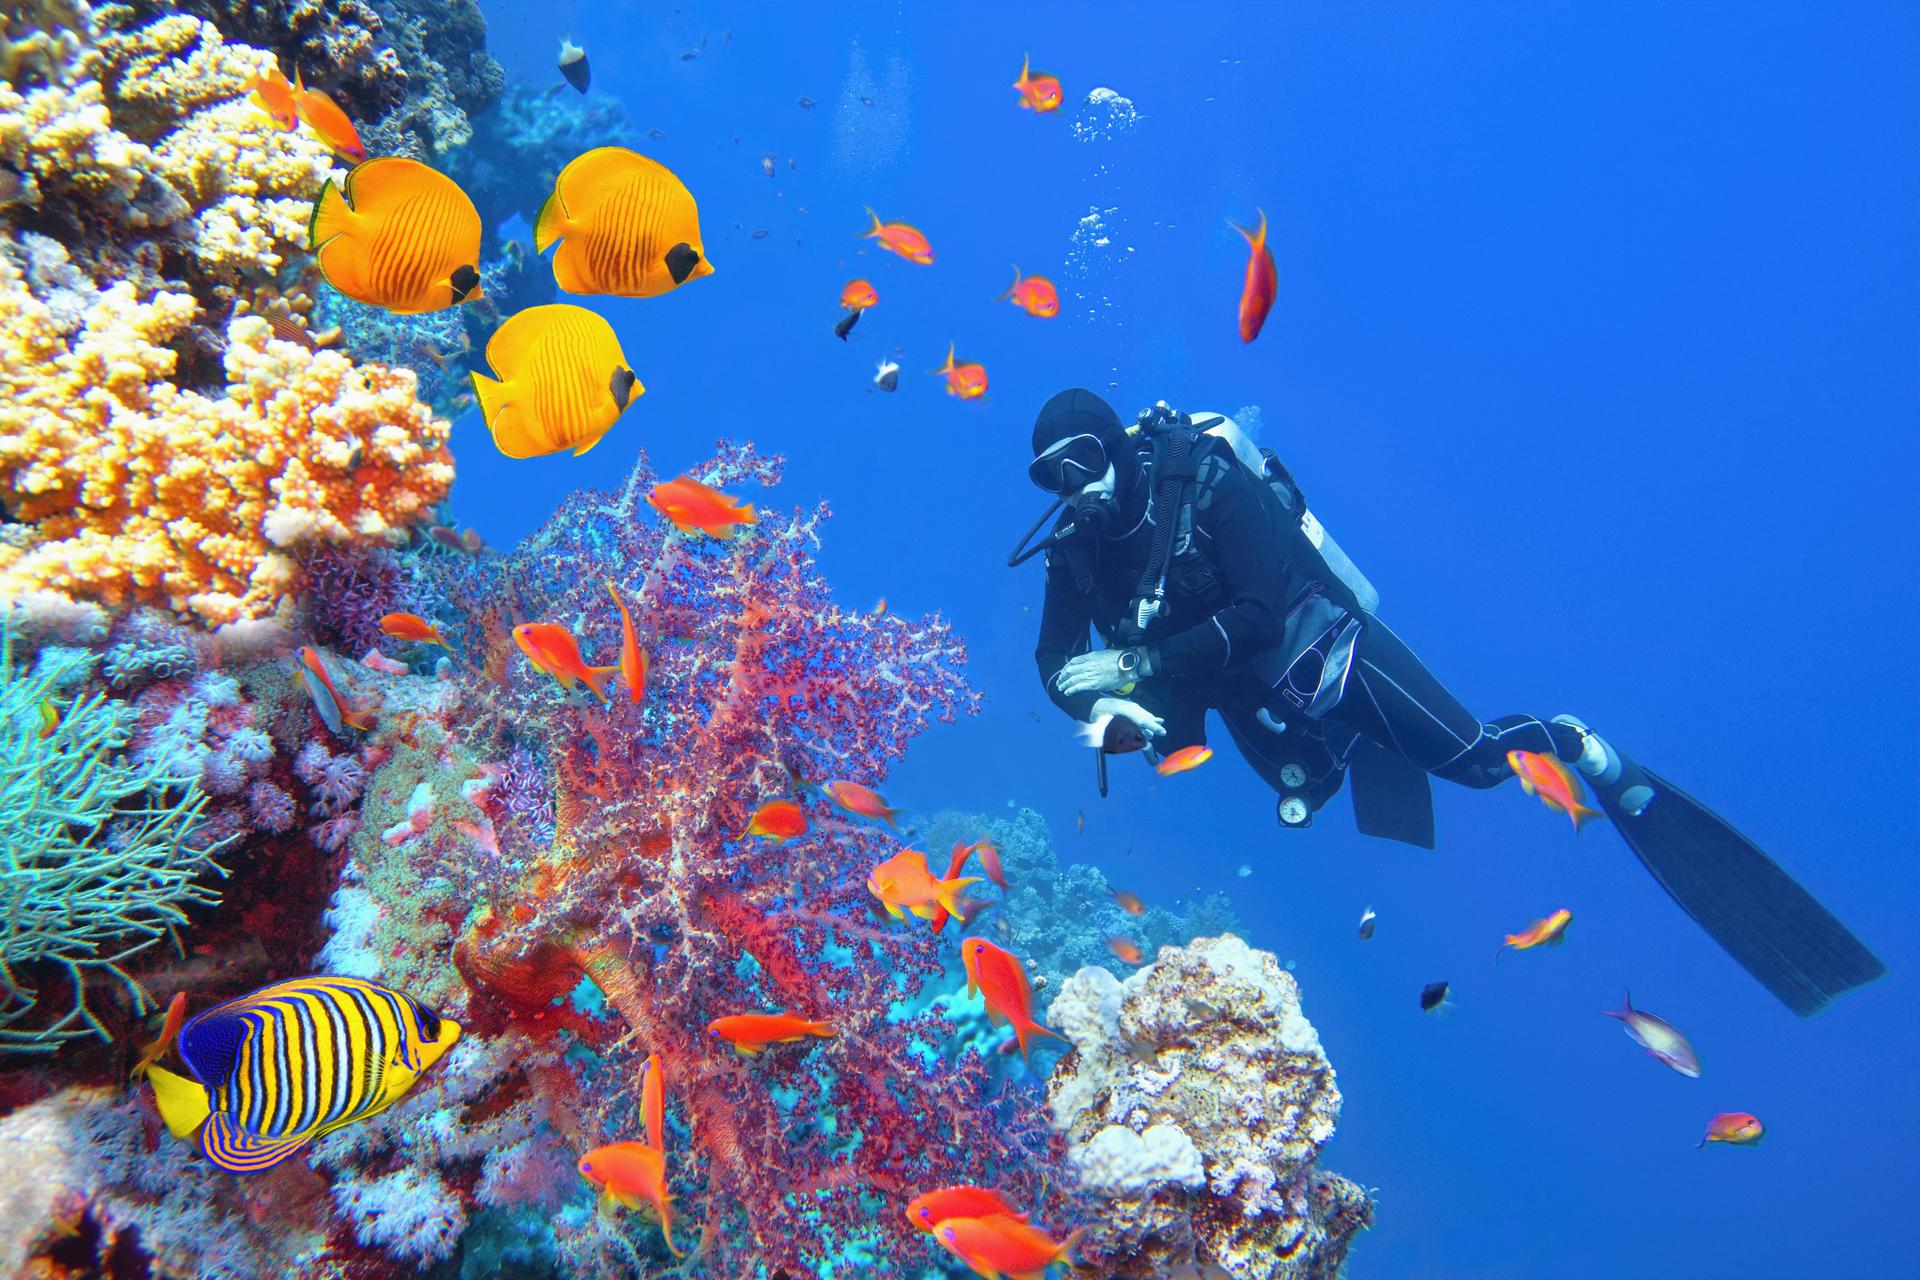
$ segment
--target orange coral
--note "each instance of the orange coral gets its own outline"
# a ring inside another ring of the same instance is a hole
[[[95,294],[78,332],[68,336],[52,310],[32,295],[15,266],[0,256],[0,506],[29,528],[0,545],[0,601],[43,590],[117,607],[156,603],[212,626],[273,613],[299,586],[294,550],[322,543],[401,541],[408,525],[426,520],[453,482],[448,425],[415,398],[415,374],[275,340],[265,319],[241,316],[229,323],[225,394],[201,394],[172,384],[177,354],[165,345],[193,320],[197,305],[188,295],[162,292],[143,302],[126,283]]]

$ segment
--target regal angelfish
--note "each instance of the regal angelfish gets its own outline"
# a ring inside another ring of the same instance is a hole
[[[401,1099],[459,1038],[462,1028],[405,995],[356,977],[320,976],[284,981],[217,1006],[191,1019],[179,1032],[178,1048],[195,1080],[152,1065],[147,1072],[162,1119],[175,1137],[186,1138],[199,1131],[201,1151],[216,1165],[233,1173],[255,1173],[267,1169],[324,1134],[380,1112]]]

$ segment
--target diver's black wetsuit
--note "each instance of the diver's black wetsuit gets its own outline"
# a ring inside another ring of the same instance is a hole
[[[1167,611],[1149,627],[1145,642],[1154,674],[1125,696],[1163,718],[1168,732],[1152,744],[1161,753],[1204,742],[1206,710],[1217,710],[1248,763],[1278,792],[1282,764],[1299,758],[1273,726],[1291,719],[1326,747],[1320,768],[1337,770],[1361,735],[1436,776],[1471,787],[1492,787],[1511,775],[1504,754],[1516,748],[1578,759],[1583,742],[1578,730],[1525,715],[1484,723],[1470,713],[1379,618],[1334,603],[1336,593],[1288,560],[1280,522],[1287,518],[1270,490],[1217,444],[1198,475],[1190,539],[1176,537],[1168,577]],[[1153,534],[1142,495],[1130,504],[1131,529],[1087,548],[1050,548],[1036,660],[1041,678],[1056,705],[1079,720],[1089,719],[1098,693],[1061,694],[1054,679],[1068,659],[1091,648],[1090,626],[1111,644],[1132,600]],[[1345,636],[1352,655],[1343,680],[1329,677],[1333,699],[1308,718],[1273,697],[1275,674],[1287,672],[1308,692],[1320,685],[1324,660],[1346,662]]]

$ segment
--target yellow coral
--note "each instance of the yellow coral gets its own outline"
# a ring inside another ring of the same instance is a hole
[[[192,322],[198,307],[188,295],[162,292],[143,302],[126,283],[98,294],[78,335],[64,338],[50,309],[31,295],[16,267],[0,255],[0,505],[35,528],[24,545],[0,545],[0,602],[42,589],[119,608],[158,603],[211,625],[272,613],[299,585],[292,551],[326,542],[397,542],[445,496],[453,477],[446,424],[415,399],[415,375],[274,339],[267,320],[247,315],[229,323],[224,396],[203,395],[169,383],[177,357],[165,344]]]

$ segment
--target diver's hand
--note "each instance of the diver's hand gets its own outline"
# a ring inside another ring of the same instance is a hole
[[[1096,724],[1106,717],[1110,717],[1131,723],[1138,732],[1148,739],[1165,734],[1165,725],[1161,719],[1140,705],[1130,700],[1116,697],[1103,697],[1096,700],[1091,709],[1093,720]]]
[[[1089,692],[1111,693],[1142,678],[1147,673],[1137,670],[1122,670],[1122,655],[1131,651],[1120,649],[1104,649],[1081,654],[1067,661],[1056,675],[1053,681],[1061,693],[1070,696]]]

